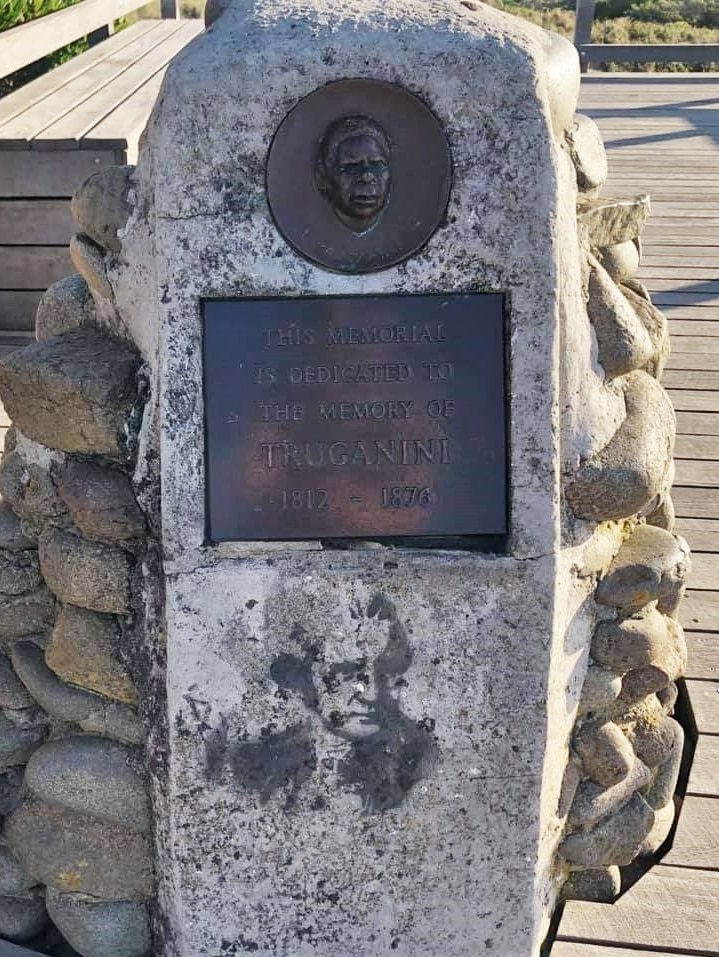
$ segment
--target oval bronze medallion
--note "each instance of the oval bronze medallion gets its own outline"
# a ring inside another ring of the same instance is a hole
[[[330,270],[353,274],[377,271],[398,264],[420,249],[437,229],[446,211],[451,185],[451,157],[442,126],[430,109],[418,98],[401,87],[383,81],[355,79],[330,83],[302,99],[283,120],[273,139],[267,161],[267,194],[272,215],[281,234],[303,257]]]

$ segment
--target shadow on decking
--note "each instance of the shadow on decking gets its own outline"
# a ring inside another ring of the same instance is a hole
[[[604,144],[608,150],[625,149],[642,145],[665,144],[674,141],[686,141],[698,136],[708,136],[719,146],[719,125],[717,121],[717,110],[719,106],[719,77],[715,74],[701,74],[695,78],[682,74],[672,79],[662,74],[661,87],[672,86],[686,90],[687,86],[716,83],[718,90],[717,97],[688,99],[675,103],[653,103],[631,106],[590,107],[582,110],[596,120],[618,119],[625,118],[633,124],[644,117],[654,119],[664,118],[685,121],[689,128],[682,130],[672,130],[642,134],[617,140],[607,139]],[[615,86],[624,94],[634,88],[646,94],[647,81],[645,76],[636,78],[624,76],[613,78],[584,77],[582,81],[583,88],[590,91],[593,86],[600,86],[604,89]]]

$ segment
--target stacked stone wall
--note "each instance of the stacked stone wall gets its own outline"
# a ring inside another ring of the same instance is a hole
[[[589,116],[577,115],[566,135],[566,145],[577,172],[579,235],[585,258],[584,286],[588,317],[593,329],[597,361],[604,373],[606,389],[623,397],[626,412],[622,423],[607,445],[563,476],[568,524],[592,533],[589,565],[580,573],[593,577],[595,626],[570,749],[560,816],[565,830],[556,858],[565,898],[611,901],[619,895],[622,883],[621,867],[651,859],[668,837],[675,818],[674,796],[683,753],[684,731],[672,715],[677,696],[677,682],[686,668],[686,644],[676,613],[691,562],[687,543],[674,532],[674,511],[671,498],[675,417],[671,403],[659,381],[669,353],[668,323],[636,276],[641,258],[641,234],[650,213],[649,196],[615,200],[599,196],[609,171],[600,132]]]
[[[142,630],[153,591],[147,584],[155,559],[148,519],[137,504],[132,479],[137,431],[142,417],[144,380],[141,360],[134,346],[101,326],[104,256],[119,249],[116,221],[108,215],[123,216],[129,169],[119,168],[89,179],[74,201],[75,216],[85,225],[92,209],[99,226],[73,240],[73,257],[79,272],[48,289],[37,311],[36,343],[0,363],[0,393],[11,420],[0,475],[0,803],[4,819],[0,839],[0,937],[64,957],[149,957],[153,950],[150,920],[155,891],[152,813],[147,775],[146,726],[152,724],[156,741],[163,718],[148,720],[153,700],[151,677],[155,670]]]

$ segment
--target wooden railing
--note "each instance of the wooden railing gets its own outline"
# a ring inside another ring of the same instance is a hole
[[[148,0],[82,0],[82,2],[0,33],[0,79],[79,39],[90,35],[95,41],[111,34],[114,28],[114,21],[147,4]],[[161,0],[161,14],[163,18],[175,18],[179,16],[178,0]]]
[[[626,62],[631,63],[654,62],[679,62],[691,64],[719,62],[719,44],[592,44],[591,34],[594,17],[595,0],[576,0],[574,43],[579,53],[583,73],[587,70],[592,63]]]

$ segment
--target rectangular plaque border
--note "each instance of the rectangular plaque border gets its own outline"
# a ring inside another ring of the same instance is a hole
[[[511,532],[512,498],[511,476],[512,472],[512,412],[511,405],[512,383],[511,342],[511,294],[509,290],[471,287],[459,290],[426,292],[421,290],[401,293],[335,293],[328,295],[314,293],[294,295],[252,295],[246,296],[206,295],[199,298],[201,347],[201,383],[203,403],[203,446],[204,524],[203,547],[211,548],[223,545],[251,545],[311,542],[320,542],[324,548],[341,550],[363,541],[407,548],[470,551],[488,554],[506,555]],[[505,475],[505,509],[503,533],[406,535],[394,536],[310,536],[247,538],[212,538],[210,526],[209,453],[208,442],[206,378],[205,374],[206,354],[206,304],[216,302],[322,301],[336,299],[384,299],[441,298],[478,295],[497,295],[502,299],[503,380],[505,385],[503,399]]]

